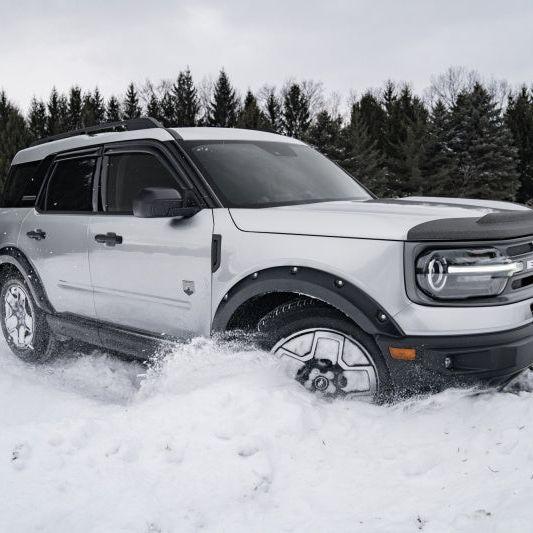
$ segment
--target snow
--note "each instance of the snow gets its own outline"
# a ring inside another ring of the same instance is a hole
[[[65,355],[49,365],[32,367],[17,360],[2,343],[0,351],[0,531],[27,532],[223,532],[332,531],[427,532],[532,531],[533,510],[533,376],[524,377],[519,391],[500,393],[454,390],[385,407],[353,401],[326,401],[311,395],[289,378],[287,366],[270,355],[239,346],[224,347],[213,341],[198,339],[163,357],[153,369],[98,353]]]

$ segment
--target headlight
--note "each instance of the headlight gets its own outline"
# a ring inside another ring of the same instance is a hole
[[[440,300],[455,300],[471,298],[496,296],[502,293],[510,276],[524,269],[522,262],[513,261],[494,248],[471,248],[469,249],[447,249],[429,251],[418,257],[416,264],[416,277],[417,283],[421,290],[432,298]]]

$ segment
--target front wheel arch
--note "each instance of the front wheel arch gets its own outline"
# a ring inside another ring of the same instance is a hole
[[[402,330],[390,315],[371,297],[362,290],[351,283],[329,273],[316,269],[297,266],[284,266],[271,268],[259,271],[241,280],[232,287],[220,301],[212,323],[212,331],[219,332],[239,328],[242,323],[253,329],[260,317],[286,301],[305,296],[322,302],[346,316],[365,332],[372,335],[404,336]],[[255,324],[238,321],[239,315],[250,316],[248,312],[255,306],[260,306],[261,315]]]

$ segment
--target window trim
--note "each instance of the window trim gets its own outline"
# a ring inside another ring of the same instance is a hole
[[[169,151],[163,146],[160,143],[148,140],[142,141],[128,141],[104,145],[102,160],[101,170],[98,181],[95,188],[97,197],[97,214],[108,216],[134,216],[132,212],[104,211],[104,192],[106,188],[108,175],[108,165],[109,157],[126,154],[148,154],[153,156],[160,161],[162,165],[168,169],[176,184],[176,188],[181,194],[185,191],[190,191],[194,196],[199,205],[202,205],[198,198],[194,188],[181,168],[176,164]]]
[[[95,204],[95,186],[98,181],[101,170],[102,156],[102,147],[71,151],[58,154],[54,157],[48,169],[35,203],[35,209],[37,213],[49,215],[59,214],[78,215],[84,215],[88,216],[96,213]],[[96,165],[93,180],[92,189],[92,211],[86,211],[52,210],[46,210],[49,186],[55,170],[58,163],[64,161],[75,159],[81,159],[83,158],[92,158],[96,159]]]

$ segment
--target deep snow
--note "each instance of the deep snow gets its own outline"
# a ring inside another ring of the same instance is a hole
[[[385,407],[350,401],[326,401],[311,395],[288,377],[286,366],[267,354],[242,348],[221,347],[212,341],[198,340],[171,353],[154,369],[94,352],[90,355],[72,354],[45,366],[32,367],[15,360],[3,342],[0,346],[0,532],[174,532],[201,531],[256,532],[299,531],[459,532],[529,531],[533,530],[533,394],[533,378],[524,378],[521,393],[481,393],[454,390]]]

